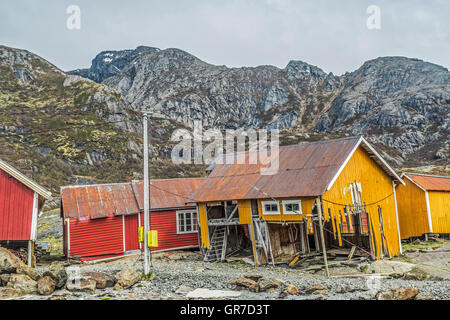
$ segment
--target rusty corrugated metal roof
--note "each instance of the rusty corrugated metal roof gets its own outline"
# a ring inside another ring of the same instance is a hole
[[[119,184],[90,185],[84,186],[70,186],[61,188],[61,196],[65,218],[82,218],[87,217],[93,219],[103,218],[112,215],[125,215],[138,213],[139,209],[130,183],[123,183]]]
[[[97,219],[106,217],[110,215],[130,215],[143,211],[144,207],[144,188],[143,181],[134,181],[130,183],[79,186],[61,187],[61,196],[63,207],[64,218],[86,218]],[[189,195],[200,185],[204,178],[193,178],[191,179],[181,179],[151,180],[151,210],[157,210],[171,208],[181,208],[190,206],[186,203],[190,201]]]
[[[188,203],[193,202],[190,196],[203,181],[206,178],[185,178],[181,179],[152,179],[150,189],[150,202],[151,210],[156,210],[168,208],[180,208],[190,206]],[[133,181],[132,186],[135,193],[138,205],[140,210],[144,210],[144,181]]]
[[[361,136],[334,140],[314,142],[288,146],[280,147],[278,159],[279,163],[279,170],[273,171],[274,175],[261,175],[260,169],[265,167],[260,163],[250,165],[248,152],[241,154],[240,158],[245,158],[245,164],[217,164],[210,175],[191,196],[199,202],[246,199],[296,197],[310,197],[322,195],[348,157],[361,141]]]
[[[405,175],[411,179],[417,184],[427,191],[450,191],[450,177],[438,176],[427,175],[421,174],[406,173]]]

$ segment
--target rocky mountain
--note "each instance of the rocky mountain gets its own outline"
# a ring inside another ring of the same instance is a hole
[[[90,69],[76,70],[69,73],[83,76],[116,89],[133,110],[147,109],[189,126],[196,120],[201,120],[204,126],[220,128],[278,128],[284,130],[284,135],[290,137],[289,143],[319,137],[364,134],[373,142],[391,155],[390,161],[398,167],[433,163],[446,165],[450,156],[449,124],[450,116],[450,72],[443,67],[419,60],[400,57],[385,57],[369,61],[356,71],[340,76],[326,73],[319,68],[300,61],[291,61],[284,69],[268,66],[233,68],[211,65],[179,49],[160,49],[148,47],[139,47],[134,50],[101,52],[93,61]]]
[[[142,47],[132,50],[102,52],[94,59],[91,67],[66,73],[47,61],[28,51],[0,46],[0,157],[57,194],[61,185],[125,181],[142,177],[142,110],[151,110],[151,173],[153,177],[200,176],[205,166],[176,165],[171,162],[170,155],[174,143],[169,140],[175,129],[191,127],[195,120],[200,120],[205,127],[226,128],[281,128],[281,143],[286,144],[350,135],[363,134],[376,144],[391,164],[398,168],[437,165],[449,166],[449,134],[450,78],[448,70],[440,66],[418,60],[399,57],[380,58],[367,62],[354,72],[339,76],[328,74],[319,68],[300,61],[292,61],[283,69],[272,66],[262,66],[251,68],[233,68],[211,65],[181,50]]]
[[[141,177],[142,168],[142,127],[141,114],[132,109],[129,105],[115,89],[75,75],[68,75],[47,61],[27,51],[0,46],[0,158],[10,163],[55,193],[59,193],[59,186],[84,182],[118,182]],[[151,151],[154,159],[151,169],[154,176],[182,175],[191,168],[174,168],[166,156],[171,153],[167,142],[173,130],[184,125],[169,119],[153,118]]]

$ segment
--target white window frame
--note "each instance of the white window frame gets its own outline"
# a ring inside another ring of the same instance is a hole
[[[176,211],[176,226],[177,234],[189,234],[198,233],[198,218],[197,211],[195,210],[178,210],[180,211]],[[180,231],[180,214],[183,214],[184,224],[184,229],[186,230],[186,213],[191,213],[191,228],[195,227],[194,226],[194,215],[196,216],[197,226],[197,230],[186,231]]]
[[[288,215],[300,215],[304,214],[302,212],[301,200],[283,200],[282,202],[283,210],[283,214]],[[299,210],[298,212],[294,211],[288,211],[285,206],[289,204],[298,204],[299,208]]]
[[[263,215],[279,215],[281,214],[280,207],[280,203],[277,201],[261,201],[262,211]],[[265,205],[268,205],[266,204],[273,205],[277,205],[278,211],[276,212],[271,212],[273,211],[267,212],[265,209]]]

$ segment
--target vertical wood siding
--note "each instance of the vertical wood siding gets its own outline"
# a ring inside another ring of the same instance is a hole
[[[445,192],[429,191],[428,193],[429,197],[431,217],[433,229],[433,233],[450,233],[450,192]]]
[[[323,205],[325,212],[325,218],[329,220],[328,209],[330,209],[337,222],[341,224],[341,219],[339,214],[339,210],[344,210],[342,206],[337,205],[324,201],[326,200],[341,204],[351,204],[352,202],[350,191],[348,187],[351,183],[358,182],[362,185],[362,189],[361,195],[363,203],[370,204],[386,197],[388,198],[374,205],[368,206],[367,210],[375,232],[374,237],[377,242],[381,241],[380,229],[377,205],[381,206],[383,214],[383,222],[385,234],[391,255],[396,255],[400,253],[400,248],[393,191],[392,180],[375,161],[371,159],[367,152],[363,148],[359,147],[347,164],[339,176],[330,190],[323,195]],[[380,250],[381,244],[377,244],[377,257],[380,258]]]
[[[198,203],[197,205],[199,217],[200,224],[201,242],[201,246],[208,249],[210,248],[209,237],[208,229],[207,216],[207,211],[206,204],[204,203]]]
[[[428,216],[426,203],[425,192],[408,179],[404,179],[406,186],[400,185],[396,188],[398,205],[400,228],[401,238],[406,239],[412,237],[417,237],[429,232],[430,228],[428,221]]]
[[[0,240],[21,241],[30,240],[33,208],[34,192],[19,181],[12,177],[2,170],[0,170]]]
[[[252,219],[251,204],[251,200],[239,200],[238,203],[238,208],[239,220],[240,224],[245,225],[253,224],[252,223]]]

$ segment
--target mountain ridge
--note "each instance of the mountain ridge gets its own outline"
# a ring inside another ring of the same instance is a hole
[[[357,70],[338,76],[299,60],[291,60],[283,69],[273,66],[230,68],[209,64],[180,49],[159,49],[151,47],[138,47],[135,52],[127,50],[127,54],[133,57],[125,64],[123,59],[113,73],[103,78],[101,82],[121,92],[127,102],[135,109],[143,107],[165,115],[192,128],[194,120],[200,120],[205,127],[230,128],[276,128],[284,130],[296,129],[299,133],[367,135],[371,141],[395,150],[397,164],[420,163],[413,158],[414,153],[423,151],[424,160],[444,163],[450,157],[449,128],[445,123],[450,122],[449,110],[450,102],[450,74],[447,68],[418,59],[399,56],[380,57],[367,61]],[[101,52],[93,61],[90,71],[93,75],[115,64],[114,59],[105,61],[104,56],[111,52]]]

